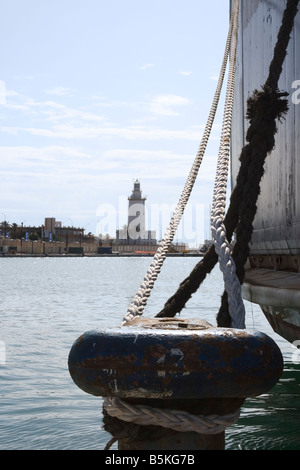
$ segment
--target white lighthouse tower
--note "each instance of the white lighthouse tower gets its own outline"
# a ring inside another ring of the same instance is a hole
[[[146,230],[145,225],[145,204],[146,198],[142,197],[142,193],[139,180],[137,178],[134,182],[132,193],[128,198],[129,203],[128,206],[128,224],[126,229],[116,230],[116,239],[117,243],[133,245],[134,244],[145,245],[152,245],[156,244],[156,231]]]
[[[134,183],[134,187],[131,196],[128,197],[129,204],[128,211],[128,235],[130,239],[135,240],[142,240],[148,238],[148,233],[146,237],[145,228],[145,200],[147,199],[142,197],[142,192],[140,188],[140,182],[136,179]]]

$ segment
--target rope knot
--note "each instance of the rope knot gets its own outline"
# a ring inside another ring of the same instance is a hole
[[[280,92],[277,88],[274,92],[272,88],[265,84],[261,91],[255,90],[247,102],[247,109],[246,116],[250,123],[246,138],[248,142],[259,135],[266,139],[266,133],[276,134],[277,130],[275,119],[282,120],[284,116],[288,111],[288,99],[281,99],[288,96],[288,92]],[[270,150],[272,150],[274,143],[273,138],[272,141]]]

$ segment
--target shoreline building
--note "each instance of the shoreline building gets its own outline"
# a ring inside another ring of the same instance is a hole
[[[89,237],[84,234],[85,230],[84,228],[79,228],[72,226],[66,226],[62,225],[62,222],[58,221],[53,217],[47,217],[44,224],[43,228],[42,237],[44,240],[53,241],[58,240],[56,241],[76,242],[80,243],[90,241],[94,241],[94,237]]]
[[[128,197],[129,204],[128,205],[128,223],[126,228],[117,230],[116,233],[116,244],[142,245],[157,245],[156,235],[156,231],[148,230],[145,229],[145,205],[146,197],[142,197],[142,193],[139,180],[135,179],[131,196]]]

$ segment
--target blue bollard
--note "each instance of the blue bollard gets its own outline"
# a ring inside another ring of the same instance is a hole
[[[173,403],[212,399],[223,400],[235,398],[241,399],[260,395],[270,390],[277,382],[282,374],[283,362],[280,350],[274,341],[263,333],[244,330],[213,327],[203,320],[153,319],[138,317],[123,327],[89,331],[85,333],[76,340],[69,353],[69,369],[72,379],[79,388],[92,395],[106,397],[115,397],[131,401],[137,400],[143,403],[153,400]]]
[[[98,396],[109,396],[127,398],[160,398],[189,399],[215,397],[248,397],[260,395],[271,389],[277,382],[282,372],[283,362],[280,350],[274,341],[263,333],[244,330],[207,327],[200,329],[196,323],[189,324],[181,320],[176,323],[173,321],[169,323],[169,328],[160,320],[153,321],[153,327],[143,327],[143,319],[139,324],[100,331],[88,331],[75,341],[69,355],[69,371],[77,386],[86,392]]]

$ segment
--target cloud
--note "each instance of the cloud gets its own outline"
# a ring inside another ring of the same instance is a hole
[[[146,70],[150,68],[156,67],[156,65],[152,63],[147,63],[149,64],[146,64],[140,67],[141,70]]]
[[[164,94],[158,95],[144,101],[136,102],[111,101],[99,95],[93,95],[91,102],[84,107],[77,107],[75,103],[73,107],[63,104],[58,100],[39,100],[10,91],[11,102],[7,104],[11,111],[15,113],[14,120],[11,120],[11,125],[5,123],[0,129],[3,133],[14,135],[29,135],[46,137],[50,139],[57,138],[69,140],[70,139],[111,139],[116,138],[128,140],[169,140],[174,139],[199,141],[201,134],[201,126],[178,129],[160,125],[153,125],[154,119],[180,116],[182,109],[190,103],[186,97],[173,94]],[[31,114],[34,118],[24,120],[20,112],[27,112],[27,116]],[[63,93],[65,89],[59,88],[59,93]],[[23,119],[18,122],[19,117]]]
[[[32,75],[15,75],[11,78],[18,80],[34,80],[35,77]]]
[[[65,168],[69,171],[72,167],[77,168],[83,165],[89,165],[91,156],[88,153],[71,146],[59,146],[55,145],[42,147],[24,146],[6,146],[0,147],[0,158],[2,162],[1,171],[17,173],[27,172],[33,174],[37,171],[44,171],[48,170],[53,171],[53,175],[57,172],[58,164],[60,169]]]
[[[159,95],[153,98],[150,104],[150,109],[151,113],[158,115],[169,116],[177,116],[181,113],[174,109],[189,104],[189,100],[181,96],[175,95],[171,95]]]
[[[28,106],[20,104],[7,103],[7,102],[5,103],[0,103],[7,109],[23,111],[28,111],[30,110]]]
[[[149,125],[149,121],[167,116],[178,116],[181,109],[189,104],[189,100],[181,96],[168,94],[156,96],[143,102],[134,102],[110,101],[98,96],[96,102],[94,96],[89,108],[89,103],[83,108],[71,107],[54,100],[37,101],[36,99],[11,92],[11,102],[9,106],[12,112],[16,113],[11,125],[3,125],[0,129],[4,133],[12,135],[25,135],[40,136],[49,138],[72,139],[112,139],[118,138],[128,140],[161,140],[180,139],[198,141],[201,136],[201,126],[185,128],[179,130],[157,125]],[[18,121],[21,111],[28,111],[34,118]],[[134,114],[134,122],[129,116],[130,111],[130,116]],[[101,110],[104,102],[105,112]],[[144,117],[139,119],[138,115]],[[126,118],[124,123],[124,114]]]
[[[71,122],[76,122],[80,121],[85,122],[89,121],[96,122],[103,121],[104,117],[98,114],[89,112],[79,109],[69,108],[65,106],[61,105],[55,106],[55,103],[46,102],[42,104],[44,108],[42,111],[43,114],[46,115],[48,120],[54,122],[62,121]]]
[[[188,76],[192,74],[192,72],[188,71],[180,71],[179,73],[184,76]]]
[[[156,150],[134,149],[115,148],[105,151],[102,155],[102,160],[111,162],[114,161],[119,168],[124,168],[124,162],[126,162],[126,172],[141,175],[148,178],[153,176],[156,178],[160,177],[169,178],[182,175],[182,170],[183,168],[187,169],[193,158],[189,155],[177,154],[167,150]],[[160,172],[159,169],[163,167],[166,171]]]
[[[80,139],[105,138],[119,138],[127,140],[186,140],[199,141],[201,134],[200,125],[198,129],[193,128],[189,129],[177,130],[163,129],[159,127],[127,126],[111,126],[73,125],[63,124],[61,125],[56,125],[51,128],[23,127],[12,127],[4,126],[0,128],[2,132],[15,135],[22,132],[32,135],[53,138],[72,139],[76,140]]]
[[[70,88],[65,87],[61,86],[59,86],[45,91],[47,92],[45,93],[60,96],[66,96],[64,95],[73,96],[74,91]]]
[[[24,111],[40,115],[39,123],[42,125],[43,121],[46,123],[49,136],[52,135],[51,124],[48,123],[55,123],[64,121],[74,125],[75,123],[98,122],[103,122],[104,117],[98,113],[86,111],[85,109],[80,109],[72,108],[53,100],[42,101],[38,101],[32,98],[21,95],[17,93],[11,92],[8,95],[15,98],[14,102],[6,102],[5,107],[12,110],[18,111]],[[2,130],[8,131],[8,128]]]
[[[187,175],[194,160],[194,155],[161,149],[153,150],[148,150],[141,148],[115,148],[97,151],[94,149],[89,151],[73,146],[50,145],[38,148],[31,146],[12,146],[0,147],[0,158],[2,162],[0,175],[29,176],[37,180],[42,178],[51,186],[51,180],[57,180],[58,177],[69,180],[77,179],[79,175],[81,181],[88,179],[104,182],[111,184],[108,175],[112,176],[113,181],[116,181],[117,175],[124,180],[126,174],[125,181],[133,175],[137,175],[144,179],[161,180],[159,179],[172,180]],[[200,178],[210,180],[215,171],[216,157],[206,156],[202,163],[205,170]]]

